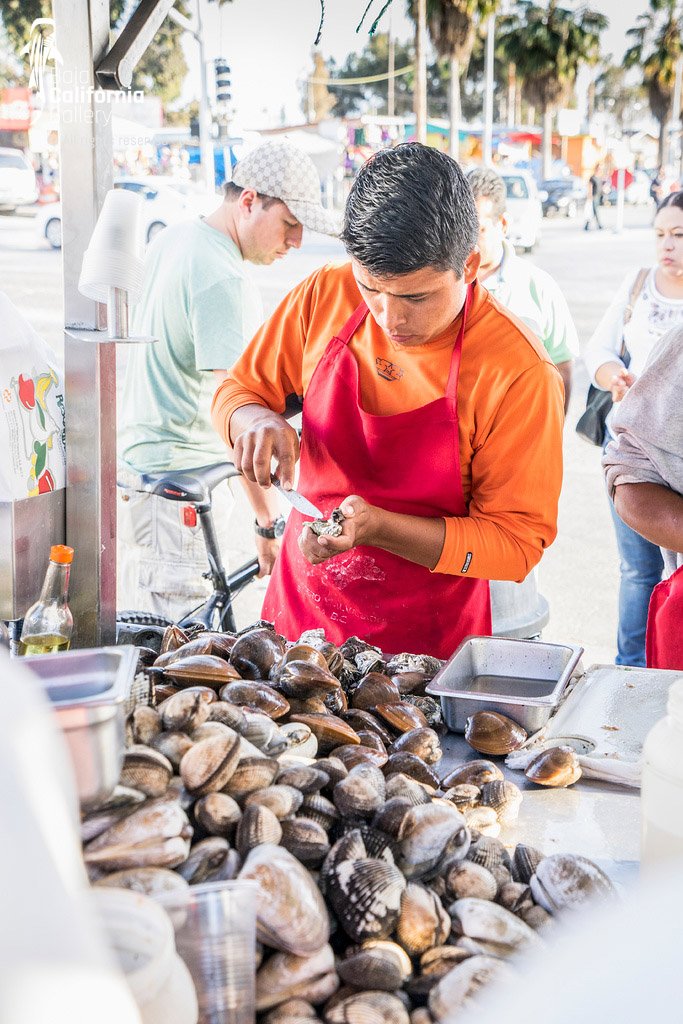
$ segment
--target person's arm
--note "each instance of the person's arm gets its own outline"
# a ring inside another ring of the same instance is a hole
[[[683,496],[665,486],[652,483],[625,483],[616,485],[614,492],[614,506],[621,519],[636,532],[651,542],[671,551],[683,552]]]
[[[568,411],[571,393],[573,360],[568,360],[555,364],[557,369],[561,375],[564,387],[564,413],[566,417]]]
[[[212,420],[215,428],[233,454],[233,461],[247,479],[266,488],[270,487],[271,458],[275,458],[278,474],[284,486],[292,485],[295,465],[298,458],[298,435],[283,417],[289,399],[303,395],[303,368],[308,319],[310,314],[311,293],[315,286],[315,275],[290,292],[270,318],[257,333],[220,385],[212,402]]]
[[[241,476],[241,481],[258,525],[265,528],[271,527],[280,513],[277,496],[273,490],[265,490]],[[269,575],[272,571],[280,546],[280,540],[265,538],[255,533],[254,539],[259,563],[259,577]],[[219,383],[227,378],[227,370],[213,370],[214,375]]]
[[[625,368],[620,355],[623,340],[624,316],[636,275],[630,274],[623,280],[621,285],[592,335],[583,353],[583,358],[592,381],[595,385],[603,390],[611,390],[611,379]]]
[[[303,554],[315,564],[360,544],[370,544],[442,573],[489,579],[522,581],[555,537],[557,511],[562,475],[562,442],[563,410],[559,376],[551,364],[544,361],[519,376],[503,398],[494,422],[472,461],[472,489],[468,516],[428,518],[403,515],[369,505],[361,496],[348,496],[340,507],[354,509],[339,538],[318,538],[305,526],[299,541]]]

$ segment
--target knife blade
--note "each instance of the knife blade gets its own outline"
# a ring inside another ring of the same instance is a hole
[[[271,475],[271,481],[273,485],[295,509],[312,518],[319,519],[324,518],[322,512],[306,498],[294,489],[286,490],[275,475]]]

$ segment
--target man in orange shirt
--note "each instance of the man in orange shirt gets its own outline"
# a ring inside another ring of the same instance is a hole
[[[259,331],[213,397],[213,422],[246,477],[268,488],[272,465],[285,488],[293,486],[296,463],[300,459],[299,490],[327,515],[338,505],[346,517],[340,537],[316,537],[301,514],[292,511],[262,611],[286,637],[296,639],[303,630],[321,625],[334,643],[358,633],[387,652],[413,651],[447,658],[466,635],[491,633],[488,579],[523,580],[554,538],[562,471],[563,390],[561,380],[537,338],[478,284],[477,216],[471,191],[457,163],[436,150],[412,143],[379,153],[362,168],[347,200],[343,235],[350,262],[323,267],[294,289]],[[298,404],[303,406],[302,442],[282,414]]]

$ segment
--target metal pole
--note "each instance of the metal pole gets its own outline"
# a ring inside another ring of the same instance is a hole
[[[683,77],[683,52],[678,58],[676,63],[674,89],[671,119],[668,136],[667,159],[667,163],[673,163],[674,147],[674,135],[680,131],[681,107],[681,97]]]
[[[200,153],[203,177],[207,191],[215,193],[215,172],[213,142],[211,136],[211,114],[208,99],[208,85],[206,60],[203,35],[202,12],[202,0],[197,0],[197,16],[196,31],[194,36],[198,44],[200,71],[200,98],[199,113]]]
[[[394,117],[395,107],[395,83],[393,75],[395,67],[395,48],[394,39],[392,31],[391,21],[390,19],[388,31],[388,71],[387,112],[387,117]]]
[[[416,118],[416,138],[418,142],[425,144],[427,136],[427,86],[426,63],[426,0],[417,0],[416,49],[416,69],[414,103],[414,107]]]
[[[484,106],[484,126],[482,143],[483,163],[488,166],[492,163],[493,141],[493,108],[494,74],[495,26],[495,17],[492,13],[488,19],[485,56],[485,83]]]
[[[62,250],[65,323],[65,393],[68,464],[67,468],[66,539],[75,549],[70,599],[76,627],[74,642],[79,647],[114,643],[116,594],[116,349],[103,332],[106,308],[79,294],[78,285],[82,260],[104,198],[113,183],[113,151],[110,108],[95,101],[96,88],[94,68],[108,50],[109,32],[109,0],[53,0],[56,45],[62,60],[57,66],[63,243]]]

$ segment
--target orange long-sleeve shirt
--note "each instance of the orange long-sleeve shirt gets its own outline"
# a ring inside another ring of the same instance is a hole
[[[435,572],[460,574],[468,552],[473,553],[466,575],[489,579],[522,581],[554,539],[562,472],[563,389],[560,376],[535,336],[480,285],[476,285],[463,343],[457,395],[458,404],[461,476],[468,516],[447,518],[444,544]],[[305,398],[307,387],[331,337],[339,331],[362,300],[349,263],[321,268],[292,290],[262,327],[215,393],[211,412],[215,428],[228,445],[230,419],[235,410],[247,404],[260,404],[281,413],[292,398]],[[358,364],[363,408],[374,415],[391,415],[417,408],[444,396],[457,324],[427,344],[411,347],[395,346],[369,314],[348,345]]]

